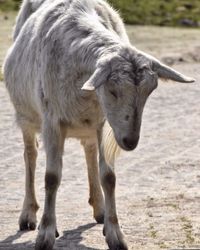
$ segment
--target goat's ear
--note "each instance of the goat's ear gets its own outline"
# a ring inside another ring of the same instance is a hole
[[[158,75],[158,77],[168,80],[168,79],[179,82],[186,83],[191,83],[195,81],[194,79],[186,76],[166,65],[155,59],[154,61],[153,59],[153,71],[157,73]]]
[[[151,62],[152,66],[152,70],[156,73],[157,73],[158,77],[168,80],[168,79],[171,80],[184,83],[190,83],[195,82],[195,79],[188,77],[162,63],[158,60],[152,56],[140,51],[139,54],[143,56]]]
[[[101,85],[106,82],[107,76],[108,76],[107,72],[108,71],[100,68],[97,68],[90,78],[84,83],[81,89],[84,90],[93,91]]]

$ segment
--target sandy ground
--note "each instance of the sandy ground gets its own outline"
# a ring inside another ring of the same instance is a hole
[[[196,84],[160,83],[158,88],[149,99],[145,109],[140,142],[138,148],[133,152],[122,154],[116,163],[117,185],[116,193],[119,218],[130,249],[138,250],[177,249],[200,249],[200,114],[200,64],[197,57],[198,56],[200,31],[194,30],[148,27],[134,27],[128,26],[127,28],[132,40],[137,47],[153,54],[164,60],[169,58],[176,63],[175,68],[197,79]],[[18,232],[18,218],[22,204],[24,193],[24,174],[23,147],[21,134],[14,121],[14,112],[3,83],[0,83],[0,250],[23,250],[34,249],[34,243],[37,232]],[[78,141],[68,140],[65,147],[63,177],[61,186],[58,193],[57,206],[57,220],[60,237],[56,242],[55,250],[65,249],[73,250],[77,249],[84,250],[100,250],[107,249],[102,232],[102,225],[96,225],[92,217],[92,210],[88,203],[88,188],[86,166],[82,149]],[[42,143],[40,139],[40,145],[36,181],[37,195],[41,208],[38,213],[38,222],[41,217],[44,200],[44,181],[45,157]],[[1,17],[0,32],[0,63],[10,42],[11,25],[14,23],[12,18],[5,20]]]

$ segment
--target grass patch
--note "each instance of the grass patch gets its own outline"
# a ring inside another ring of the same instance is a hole
[[[3,15],[0,11],[0,35],[1,33],[0,40],[0,82],[3,81],[2,66],[6,53],[8,49],[12,43],[12,28],[14,24],[15,20],[15,17],[16,13],[6,13],[6,15]]]
[[[0,0],[0,10],[5,12],[6,11],[14,11],[18,10],[20,5],[21,1],[17,0]]]
[[[163,242],[162,242],[158,244],[161,249],[167,249],[169,247]]]
[[[3,75],[1,71],[0,72],[0,82],[3,81],[4,77],[3,79]]]
[[[149,236],[154,239],[158,238],[157,237],[157,229],[156,231],[153,225],[150,225],[149,232]]]
[[[180,209],[178,204],[170,203],[165,204],[169,207],[171,207],[177,210],[178,209]]]
[[[192,26],[200,26],[200,0],[190,0],[192,1],[184,0],[167,0],[169,1],[157,0],[110,0],[113,6],[120,11],[126,23],[131,24],[149,25],[172,26],[181,26],[185,25]]]
[[[190,245],[194,243],[195,241],[195,239],[193,235],[193,229],[191,221],[187,218],[185,217],[181,217],[180,219],[182,222],[183,223],[182,228],[185,234],[186,239],[185,242]]]

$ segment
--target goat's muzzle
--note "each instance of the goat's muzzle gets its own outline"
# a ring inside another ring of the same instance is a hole
[[[133,150],[137,147],[139,140],[139,135],[136,136],[126,137],[124,137],[122,139],[122,145],[123,143],[122,147],[124,150],[129,151]]]

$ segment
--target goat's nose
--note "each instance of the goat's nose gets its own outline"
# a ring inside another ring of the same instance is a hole
[[[139,140],[139,136],[133,138],[132,137],[128,138],[130,137],[124,137],[122,140],[124,145],[126,149],[127,150],[131,150],[135,149],[137,145]]]

